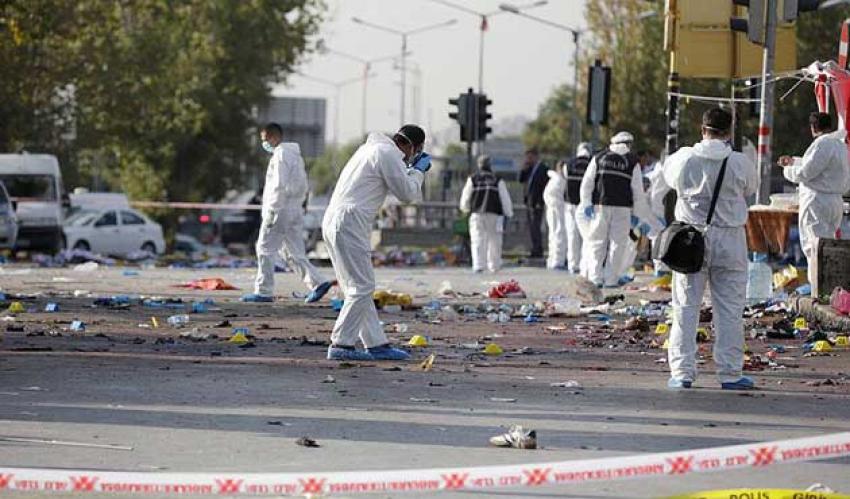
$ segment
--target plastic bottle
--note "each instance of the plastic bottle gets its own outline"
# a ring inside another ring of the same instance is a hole
[[[167,320],[168,324],[174,327],[180,327],[190,322],[190,317],[187,315],[176,315],[170,316]]]
[[[747,279],[746,296],[748,303],[753,304],[764,302],[770,299],[773,293],[773,275],[770,266],[766,263],[757,261],[748,263]]]

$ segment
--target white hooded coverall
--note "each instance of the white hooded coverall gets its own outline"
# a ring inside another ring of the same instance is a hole
[[[583,229],[579,225],[581,220],[586,220],[583,213],[579,212],[578,208],[579,199],[569,199],[569,195],[565,196],[564,213],[564,219],[567,241],[567,265],[570,272],[581,273]],[[592,153],[589,144],[583,143],[579,145],[577,152],[577,158],[572,159],[570,163],[587,160],[589,163]],[[565,164],[563,173],[567,179],[567,187],[564,189],[568,191],[570,183],[576,181],[580,183],[583,179],[583,175],[578,175],[578,170],[573,171],[577,178],[571,177],[570,166]]]
[[[421,187],[424,176],[422,172],[408,167],[404,162],[403,154],[390,138],[380,133],[370,133],[365,144],[361,145],[342,170],[323,219],[322,231],[339,284],[344,294],[344,304],[334,326],[331,337],[333,345],[352,348],[359,337],[367,349],[387,344],[388,340],[379,321],[372,295],[375,289],[375,279],[371,259],[370,235],[377,213],[390,192],[402,202],[407,203],[421,201]]]
[[[691,274],[673,273],[672,291],[673,321],[669,339],[668,359],[672,378],[694,381],[697,375],[697,351],[696,332],[705,289],[708,283],[713,308],[714,344],[713,356],[716,366],[716,373],[721,383],[737,381],[742,376],[743,358],[743,321],[742,316],[746,295],[747,273],[747,244],[744,226],[748,215],[746,197],[755,193],[758,187],[758,175],[755,166],[745,155],[733,151],[727,143],[721,140],[702,140],[693,147],[683,147],[666,160],[663,171],[664,182],[677,192],[678,198],[675,210],[676,220],[705,227],[711,199],[723,159],[728,157],[727,167],[711,224],[705,232],[706,256],[701,272]]]
[[[583,217],[585,225],[583,247],[582,275],[597,285],[616,286],[627,249],[628,233],[631,227],[631,217],[633,213],[643,220],[649,220],[649,209],[643,187],[641,167],[636,163],[633,168],[631,178],[632,207],[596,205],[594,215],[588,220],[583,212],[587,206],[593,206],[593,194],[596,186],[597,170],[596,160],[598,155],[590,161],[581,184],[581,193],[578,217]],[[608,148],[611,152],[625,156],[630,151],[627,144],[613,144]]]
[[[564,268],[566,262],[567,254],[567,230],[565,216],[565,191],[567,186],[566,179],[558,169],[547,171],[549,178],[543,192],[543,198],[546,210],[545,215],[548,228],[548,253],[546,263],[548,269]]]
[[[469,217],[470,249],[471,249],[472,265],[474,271],[483,271],[485,267],[492,272],[498,271],[501,267],[503,238],[505,219],[513,217],[513,211],[511,198],[504,181],[499,179],[498,186],[499,199],[504,215],[483,211],[471,213]],[[472,212],[472,197],[474,189],[471,176],[465,184],[461,194],[460,209],[465,213]],[[486,201],[482,209],[486,206]]]
[[[258,271],[255,283],[255,293],[271,297],[274,293],[274,280],[275,258],[279,252],[290,266],[294,268],[303,282],[311,289],[326,280],[307,257],[303,237],[303,203],[308,191],[308,184],[306,172],[299,145],[295,143],[280,143],[275,148],[268,165],[263,192],[261,226],[256,246],[256,251],[258,262]]]
[[[809,282],[814,282],[814,260],[818,238],[834,238],[843,216],[843,194],[850,190],[850,164],[848,164],[848,147],[843,141],[847,131],[841,130],[816,137],[802,158],[795,158],[795,164],[782,169],[786,179],[799,185],[799,229],[802,248],[808,261]]]

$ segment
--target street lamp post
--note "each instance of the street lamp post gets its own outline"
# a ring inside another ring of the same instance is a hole
[[[478,75],[478,92],[484,94],[483,82],[484,60],[485,34],[488,28],[488,18],[508,11],[501,9],[489,12],[481,12],[447,0],[431,0],[431,1],[462,12],[480,17],[480,21]],[[519,11],[526,10],[548,4],[548,0],[538,0],[531,3],[514,7]],[[478,144],[479,152],[483,152],[484,139],[482,138]]]
[[[365,137],[367,130],[367,101],[369,73],[373,64],[390,60],[398,59],[398,55],[393,55],[381,57],[366,59],[343,52],[332,49],[326,49],[329,53],[355,61],[363,65],[363,74],[362,79],[363,81],[361,103],[361,135]],[[410,55],[409,51],[406,55]]]
[[[581,121],[578,115],[578,102],[577,91],[578,83],[580,43],[580,35],[587,30],[580,30],[545,19],[530,15],[524,12],[516,5],[500,3],[500,9],[507,12],[527,18],[560,30],[569,32],[573,35],[574,51],[573,59],[574,73],[574,80],[572,92],[572,119],[571,117],[573,131],[572,136],[572,143],[574,153],[581,139]],[[657,12],[649,10],[641,13],[636,16],[636,20],[643,20],[657,15]]]
[[[485,33],[488,28],[488,18],[500,14],[507,12],[502,9],[489,12],[481,12],[447,0],[431,0],[431,1],[459,11],[480,17],[480,21],[479,57],[478,80],[478,89],[480,93],[484,93],[483,84],[483,71],[484,49]],[[519,10],[524,10],[546,5],[549,0],[539,0],[534,2],[516,7]]]
[[[577,92],[579,67],[579,52],[580,36],[583,31],[545,19],[530,15],[524,12],[517,6],[510,4],[500,4],[500,9],[504,11],[530,19],[557,29],[571,33],[573,37],[574,49],[573,61],[574,71],[574,81],[572,91],[572,115],[571,119],[572,123],[572,151],[575,151],[581,139],[581,122],[578,115],[578,96]]]
[[[356,17],[351,18],[356,23],[396,35],[401,37],[401,54],[400,52],[401,67],[400,126],[405,125],[406,81],[406,67],[407,45],[408,37],[417,34],[455,24],[458,20],[452,19],[439,23],[428,25],[413,29],[404,31],[375,24]]]
[[[332,140],[335,147],[338,146],[339,118],[339,107],[341,89],[346,86],[361,81],[364,77],[375,76],[374,74],[366,74],[363,76],[337,81],[333,81],[298,72],[297,74],[306,79],[332,87],[335,91],[334,95],[333,128]]]

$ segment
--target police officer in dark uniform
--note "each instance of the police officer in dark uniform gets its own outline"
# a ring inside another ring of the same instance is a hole
[[[619,273],[624,264],[630,230],[637,220],[649,220],[651,216],[643,187],[642,173],[636,155],[630,154],[634,138],[629,132],[620,132],[611,139],[611,145],[592,159],[585,173],[580,189],[580,210],[587,228],[585,232],[584,249],[586,259],[581,272],[596,285],[612,287],[619,285]],[[643,223],[640,230],[648,232],[649,226]]]
[[[489,156],[483,155],[478,158],[479,170],[468,178],[461,195],[460,208],[464,213],[470,213],[469,226],[473,271],[482,272],[485,267],[494,273],[501,268],[502,243],[505,217],[513,217],[513,211],[511,199],[504,181],[493,173]]]
[[[576,219],[580,202],[580,185],[592,155],[592,148],[590,143],[584,142],[577,147],[576,156],[568,160],[565,166],[564,174],[567,180],[567,187],[565,193],[565,225],[567,233],[567,260],[568,270],[573,273],[579,273],[581,268],[582,238]]]

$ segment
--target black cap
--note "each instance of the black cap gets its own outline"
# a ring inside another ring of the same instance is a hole
[[[423,145],[425,140],[425,132],[421,127],[412,124],[408,124],[401,127],[396,134],[404,139],[412,145],[417,148]]]
[[[713,108],[708,110],[703,114],[702,121],[703,126],[717,133],[726,133],[731,129],[732,117],[729,112],[721,108]]]

